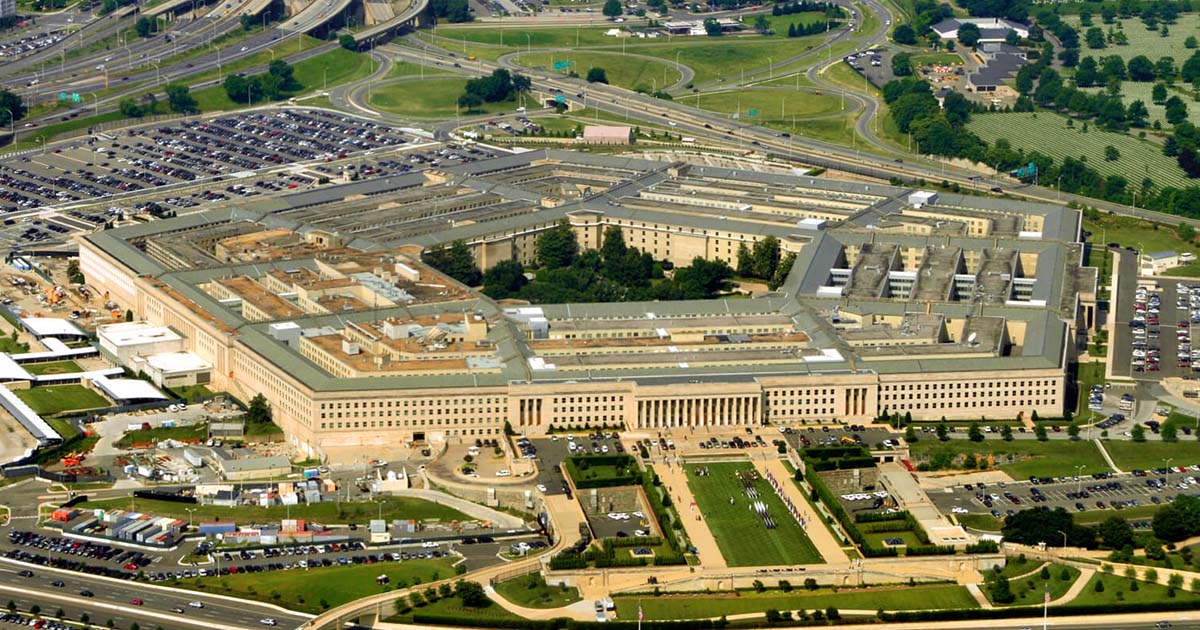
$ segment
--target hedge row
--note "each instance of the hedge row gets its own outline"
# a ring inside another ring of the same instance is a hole
[[[954,546],[940,545],[923,545],[921,546],[911,546],[905,548],[905,556],[951,555],[955,554]]]
[[[805,447],[802,451],[804,459],[826,460],[829,459],[837,459],[845,457],[852,457],[869,456],[869,452],[863,447],[859,445],[852,446]]]
[[[845,470],[874,467],[875,463],[874,459],[868,455],[864,457],[848,457],[832,459],[821,459],[810,462],[811,468],[816,471]]]
[[[638,546],[652,547],[657,546],[663,543],[662,537],[654,536],[636,536],[638,537],[618,538],[605,539],[605,545],[613,547],[640,547]]]
[[[899,520],[903,520],[910,514],[906,511],[897,511],[895,512],[859,512],[854,514],[854,519],[856,523],[863,523],[887,521]]]
[[[966,553],[970,554],[979,553],[994,553],[999,551],[999,544],[993,540],[981,540],[976,543],[970,544],[966,546]]]

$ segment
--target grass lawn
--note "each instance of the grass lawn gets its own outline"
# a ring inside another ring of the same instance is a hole
[[[219,520],[224,521],[232,520],[240,524],[258,523],[285,518],[301,518],[325,524],[360,523],[380,517],[386,520],[401,519],[453,521],[471,520],[466,515],[454,509],[421,499],[401,497],[387,497],[382,500],[382,512],[377,502],[340,502],[331,502],[287,507],[282,505],[268,507],[248,506],[226,507],[207,505],[191,505],[179,503],[122,497],[113,499],[86,502],[85,508],[128,509],[132,501],[136,510],[163,516],[171,516],[186,520],[190,516],[184,508],[194,508],[194,517],[196,522]]]
[[[644,88],[647,92],[655,88],[661,89],[677,82],[681,77],[680,72],[666,63],[649,61],[642,57],[626,56],[616,52],[576,51],[537,52],[529,53],[522,53],[515,60],[520,66],[539,69],[544,72],[555,72],[554,67],[556,63],[567,62],[571,64],[570,71],[574,71],[581,77],[586,77],[590,69],[595,67],[604,68],[608,84],[629,89]],[[556,72],[566,73],[567,69]]]
[[[107,407],[112,404],[100,395],[78,384],[37,387],[23,390],[14,390],[14,393],[40,415],[52,415],[67,411],[82,410]]]
[[[58,418],[46,418],[47,423],[63,438],[64,442],[69,440],[79,434],[79,430],[66,419]]]
[[[790,39],[787,37],[789,24],[793,24],[798,27],[802,25],[807,26],[811,24],[825,22],[824,12],[816,11],[777,16],[769,15],[765,16],[773,32],[771,36],[775,38]],[[753,20],[747,20],[747,24],[753,25]],[[835,30],[839,26],[835,24],[834,26]]]
[[[423,583],[450,577],[455,574],[450,559],[443,558],[434,560],[412,560],[399,563],[390,562],[371,565],[353,565],[317,568],[309,570],[274,571],[231,575],[217,578],[194,578],[177,581],[179,587],[277,604],[299,611],[315,613],[364,597],[395,588],[402,583],[412,585],[416,580]],[[391,580],[391,585],[377,585],[374,578],[385,573]]]
[[[133,444],[155,442],[168,439],[181,440],[201,439],[207,437],[207,424],[202,423],[194,425],[173,427],[161,427],[128,432],[116,442],[116,447],[127,448]]]
[[[746,78],[751,78],[750,71],[765,67],[772,62],[778,63],[791,56],[798,55],[819,44],[825,35],[815,35],[798,38],[786,38],[782,40],[760,36],[746,37],[692,38],[692,43],[628,47],[629,51],[674,61],[677,54],[680,63],[693,69],[695,73],[694,83],[699,84],[725,77],[731,80],[740,79],[742,70],[747,71]]]
[[[905,546],[917,547],[923,545],[912,530],[901,531],[870,533],[863,534],[871,546],[880,548],[889,547],[883,542],[887,539],[899,538],[903,540]]]
[[[998,606],[1020,606],[1042,603],[1047,583],[1049,587],[1051,599],[1057,599],[1065,594],[1080,576],[1080,571],[1076,568],[1050,564],[1049,569],[1050,577],[1048,581],[1041,579],[1040,575],[1036,574],[1020,579],[1010,579],[1010,589],[1016,597],[1015,601],[1010,604],[994,604]],[[1029,563],[1019,567],[1021,570],[1009,575],[1020,575],[1037,568],[1037,563]],[[1062,580],[1062,572],[1065,567],[1069,576],[1067,580]],[[984,593],[990,595],[987,588],[982,588]]]
[[[455,116],[457,99],[463,94],[467,79],[442,78],[403,82],[382,86],[373,90],[368,102],[372,106],[389,113],[431,118],[442,118]],[[494,113],[515,111],[517,106],[515,100],[495,103],[485,103],[478,109],[482,112]]]
[[[959,65],[963,64],[963,59],[958,55],[954,53],[945,52],[943,53],[930,53],[916,54],[912,56],[911,61],[912,65],[916,66],[937,65]]]
[[[216,395],[204,385],[188,385],[171,388],[169,392],[185,400],[190,404],[211,399]]]
[[[526,608],[559,608],[582,600],[576,587],[552,587],[547,584],[540,574],[531,574],[497,583],[495,587],[496,592],[510,602]]]
[[[402,61],[394,61],[390,70],[385,79],[399,78],[411,76],[421,76],[422,73],[429,74],[436,74],[440,73],[438,70],[425,67],[419,64]]]
[[[689,466],[687,471],[688,483],[706,523],[729,566],[743,566],[821,563],[822,559],[801,527],[786,509],[781,499],[764,479],[757,479],[750,484],[759,496],[754,501],[764,502],[777,528],[768,530],[759,515],[751,509],[743,484],[735,475],[739,472],[756,472],[752,465],[745,463],[714,463],[705,465],[709,474],[700,477],[696,473],[697,466]]]
[[[426,614],[451,617],[459,619],[466,623],[470,620],[518,620],[522,618],[509,612],[498,604],[492,603],[488,606],[483,608],[474,608],[463,606],[458,598],[451,597],[418,607],[401,614],[385,619],[387,622],[412,624],[414,614]]]
[[[1083,222],[1083,229],[1092,232],[1091,241],[1099,244],[1116,243],[1124,247],[1137,248],[1139,243],[1149,252],[1169,250],[1173,250],[1179,253],[1189,252],[1195,255],[1200,255],[1200,247],[1180,239],[1172,226],[1166,226],[1135,218],[1101,213],[1096,220],[1085,218]]]
[[[1116,510],[1109,509],[1103,510],[1091,510],[1073,513],[1073,519],[1077,524],[1086,525],[1095,525],[1112,516],[1118,516],[1127,520],[1144,519],[1150,519],[1160,509],[1160,505],[1147,504]]]
[[[1093,443],[1084,440],[1076,441],[1057,440],[1042,442],[1031,440],[1015,440],[1009,443],[999,439],[988,439],[980,443],[957,439],[939,443],[936,439],[923,439],[909,447],[915,461],[919,463],[950,455],[955,456],[973,453],[978,457],[992,456],[996,467],[1018,479],[1026,479],[1031,476],[1059,476],[1076,474],[1076,466],[1085,465],[1087,473],[1109,471],[1108,466]]]
[[[676,101],[706,110],[727,113],[740,113],[740,122],[754,122],[762,124],[781,123],[791,126],[793,118],[801,119],[831,116],[842,122],[841,98],[834,94],[816,94],[811,92],[773,89],[746,89],[733,91],[683,96]],[[751,110],[756,110],[754,116],[749,115]]]
[[[27,343],[19,342],[8,336],[0,336],[0,352],[12,354],[16,354],[28,352],[29,346]]]
[[[1159,145],[1127,134],[1103,131],[1090,124],[1088,131],[1083,132],[1083,121],[1072,121],[1073,127],[1068,127],[1066,117],[1047,112],[1028,113],[990,113],[973,116],[967,127],[990,144],[1001,137],[1012,141],[1014,149],[1036,150],[1053,157],[1059,162],[1066,157],[1087,157],[1087,163],[1104,176],[1117,175],[1125,177],[1129,182],[1139,183],[1148,176],[1160,187],[1171,186],[1186,188],[1192,184],[1174,158],[1165,156]],[[1120,152],[1120,160],[1110,161],[1105,160],[1105,148],[1110,145]]]
[[[73,373],[78,373],[83,371],[82,367],[73,361],[69,360],[52,362],[25,364],[23,366],[30,374],[37,375],[47,375]]]
[[[578,488],[603,487],[618,485],[637,485],[641,483],[640,472],[633,457],[628,455],[570,456],[565,461],[566,470]]]
[[[246,422],[244,428],[244,435],[247,437],[261,437],[282,435],[283,431],[280,427],[272,422],[258,423]]]
[[[1103,385],[1105,381],[1105,364],[1101,362],[1078,363],[1078,395],[1075,415],[1087,422],[1091,413],[1088,406],[1091,385]],[[1103,419],[1103,414],[1097,411],[1097,419]]]
[[[1001,520],[994,517],[989,514],[976,513],[970,514],[961,514],[956,516],[957,521],[962,526],[978,530],[993,532],[999,532],[1003,524]]]
[[[636,619],[639,602],[647,619],[690,619],[758,612],[769,610],[824,609],[831,606],[843,609],[887,610],[966,609],[978,608],[978,604],[964,586],[945,584],[938,585],[898,586],[857,589],[845,589],[837,592],[824,588],[813,591],[798,589],[788,593],[777,590],[770,590],[759,593],[744,591],[735,594],[718,593],[652,597],[614,597],[618,615],[621,619]]]
[[[367,55],[350,51],[340,48],[336,48],[319,55],[293,64],[295,79],[303,86],[297,93],[315,91],[364,78],[369,75],[371,63]],[[222,85],[217,85],[192,92],[202,112],[225,111],[243,108],[244,104],[235,103],[229,99]],[[264,51],[258,55],[266,57],[265,61],[256,57],[239,67],[246,68],[270,62],[269,54]],[[289,43],[284,43],[275,48],[288,50]],[[259,100],[258,105],[264,104]]]
[[[1167,596],[1168,587],[1148,582],[1138,582],[1138,591],[1130,591],[1131,580],[1125,577],[1097,572],[1074,600],[1065,606],[1111,605],[1118,602],[1129,603],[1147,603],[1193,601],[1200,599],[1200,593],[1189,592],[1185,589],[1176,589],[1175,599]],[[1095,584],[1099,581],[1104,582],[1104,590],[1098,594],[1095,590]]]
[[[1102,56],[1119,55],[1126,61],[1139,54],[1146,54],[1152,61],[1164,56],[1172,56],[1180,65],[1195,52],[1184,47],[1187,36],[1195,34],[1200,27],[1200,15],[1193,13],[1180,13],[1175,23],[1169,25],[1169,37],[1163,37],[1157,31],[1149,31],[1139,18],[1117,19],[1128,39],[1128,45],[1111,45],[1102,49],[1081,48],[1081,56],[1093,56],[1098,62]],[[1080,28],[1078,15],[1064,16],[1063,21],[1080,30],[1081,37],[1088,27]],[[1102,23],[1099,14],[1095,12],[1093,23],[1107,32],[1110,26]]]
[[[1128,440],[1106,440],[1103,445],[1116,465],[1126,471],[1137,469],[1150,469],[1164,466],[1168,458],[1172,459],[1171,466],[1189,466],[1200,462],[1200,447],[1197,443],[1195,436],[1185,436],[1179,433],[1179,441],[1172,443],[1158,441],[1139,443]]]

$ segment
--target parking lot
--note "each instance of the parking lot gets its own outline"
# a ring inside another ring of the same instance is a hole
[[[858,443],[863,445],[872,450],[881,443],[885,443],[889,440],[896,440],[899,436],[883,428],[868,428],[862,425],[825,425],[818,427],[791,427],[782,437],[787,440],[792,447],[798,450],[809,446],[835,446]]]
[[[580,432],[579,434],[553,435],[549,437],[530,439],[538,462],[538,475],[536,481],[540,489],[544,487],[544,494],[550,495],[563,494],[568,492],[561,466],[568,456],[587,453],[604,454],[606,447],[608,454],[625,453],[625,447],[615,432],[588,433]],[[513,452],[521,453],[520,448]]]
[[[1200,495],[1200,465],[1189,467],[1160,468],[1153,471],[1135,471],[1129,474],[1099,473],[1088,476],[1039,479],[1036,483],[1029,481],[1001,483],[976,483],[950,487],[941,492],[930,492],[930,497],[943,513],[966,513],[987,514],[1000,518],[1031,507],[1044,506],[1052,509],[1060,507],[1070,512],[1109,510],[1118,515],[1122,509],[1146,505],[1160,505],[1173,501],[1178,494]]]

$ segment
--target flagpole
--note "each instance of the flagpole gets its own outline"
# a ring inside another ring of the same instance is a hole
[[[641,630],[643,615],[640,599],[638,601],[638,630]]]

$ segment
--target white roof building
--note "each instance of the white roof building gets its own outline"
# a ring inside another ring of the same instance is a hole
[[[39,338],[46,337],[51,337],[73,339],[87,338],[88,334],[73,322],[67,319],[44,317],[27,317],[20,320],[23,327],[29,332]]]

